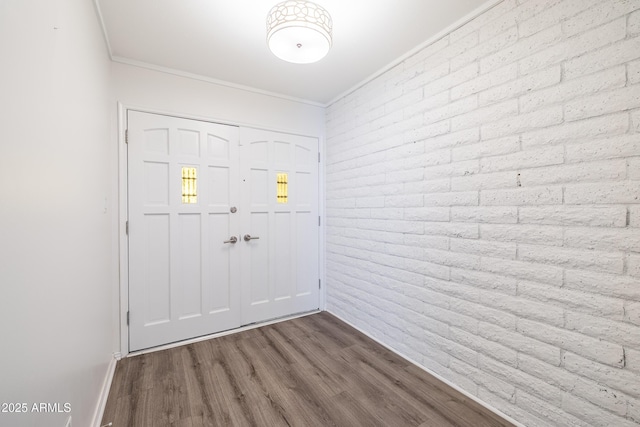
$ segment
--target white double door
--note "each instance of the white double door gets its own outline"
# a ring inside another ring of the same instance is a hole
[[[128,111],[128,145],[129,330],[130,351],[138,350],[235,328],[248,324],[313,310],[319,307],[318,240],[318,139],[134,111]]]

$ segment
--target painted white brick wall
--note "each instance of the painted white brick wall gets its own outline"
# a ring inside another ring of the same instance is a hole
[[[528,426],[640,426],[640,0],[505,0],[327,108],[327,308],[378,339]]]

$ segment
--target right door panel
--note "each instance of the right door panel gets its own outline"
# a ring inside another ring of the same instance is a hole
[[[240,128],[240,187],[243,199],[241,216],[242,242],[241,276],[242,286],[242,323],[248,324],[311,310],[319,308],[319,289],[318,248],[319,241],[318,174],[318,139],[247,128]]]

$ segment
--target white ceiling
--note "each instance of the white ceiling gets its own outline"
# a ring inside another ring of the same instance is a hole
[[[314,64],[291,64],[278,59],[268,50],[265,37],[266,15],[279,0],[96,0],[104,25],[113,60],[167,69],[208,79],[216,80],[322,104],[327,103],[349,90],[416,47],[450,27],[475,14],[477,9],[487,6],[487,0],[313,0],[329,11],[333,20],[333,47],[324,59]]]

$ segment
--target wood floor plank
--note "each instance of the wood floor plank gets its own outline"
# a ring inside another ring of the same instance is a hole
[[[372,340],[328,313],[324,312],[292,320],[175,348],[126,358],[118,362],[102,422],[120,426],[142,427],[269,426],[416,426],[505,427],[513,425]]]

